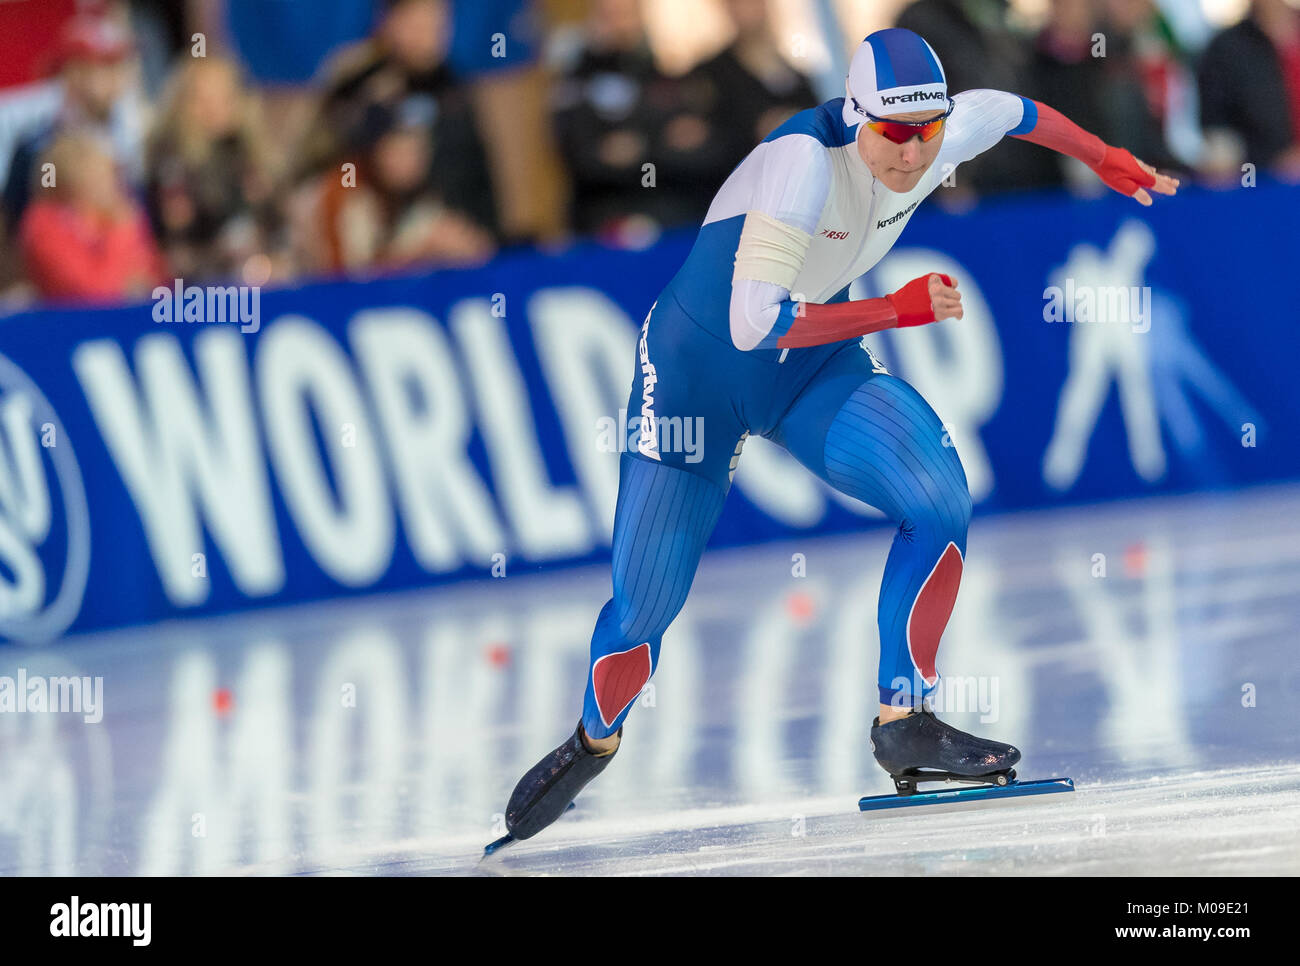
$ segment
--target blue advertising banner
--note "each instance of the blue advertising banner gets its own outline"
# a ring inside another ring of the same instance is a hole
[[[0,636],[39,643],[72,631],[595,560],[607,553],[618,471],[616,422],[625,425],[638,325],[694,240],[689,231],[635,253],[583,243],[557,254],[511,251],[479,269],[262,291],[175,286],[140,306],[33,311],[0,320]],[[964,294],[965,319],[869,337],[872,352],[931,401],[961,455],[978,509],[1002,510],[1300,478],[1300,449],[1295,444],[1295,312],[1282,292],[1298,253],[1299,188],[1263,184],[1227,193],[1192,191],[1146,209],[1116,197],[1086,203],[1049,196],[997,201],[956,216],[927,206],[913,217],[898,248],[853,288],[854,299],[883,294],[928,271],[952,273]],[[829,490],[771,443],[750,441],[713,541],[720,545],[878,525],[873,510]]]

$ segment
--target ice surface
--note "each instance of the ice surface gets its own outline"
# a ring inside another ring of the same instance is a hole
[[[0,874],[254,873],[383,874],[1300,874],[1300,487],[1270,487],[1234,494],[1159,499],[975,520],[959,602],[939,653],[945,721],[1022,748],[1021,778],[1073,777],[1077,792],[986,805],[859,813],[856,799],[893,790],[866,745],[875,706],[875,600],[890,530],[709,553],[682,616],[666,636],[654,688],[632,712],[619,756],[557,825],[481,864],[481,847],[502,832],[500,813],[518,775],[572,731],[580,709],[591,625],[610,588],[607,567],[489,579],[455,587],[284,608],[84,636],[42,649],[0,649],[0,675],[103,677],[103,721],[72,714],[0,713]],[[807,577],[791,576],[791,554],[805,554]]]

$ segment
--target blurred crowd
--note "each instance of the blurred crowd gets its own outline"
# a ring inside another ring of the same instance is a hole
[[[0,296],[10,309],[36,299],[113,300],[145,297],[159,283],[281,285],[298,278],[483,263],[505,244],[556,244],[576,234],[623,246],[645,245],[666,228],[700,222],[717,187],[754,144],[793,113],[841,93],[809,76],[775,24],[768,0],[721,0],[732,39],[685,72],[666,72],[650,43],[641,0],[39,0],[8,0],[0,6]],[[1240,184],[1247,165],[1300,180],[1300,0],[1250,0],[1240,22],[1211,30],[1202,16],[1179,17],[1200,4],[1129,0],[1047,0],[1045,20],[1027,24],[1008,0],[917,0],[899,6],[896,22],[926,36],[946,67],[950,92],[988,86],[1035,97],[1152,164],[1213,184]],[[1100,187],[1089,171],[1042,149],[1010,140],[962,169],[954,189],[937,194],[940,203],[961,204],[994,192],[1054,187],[1089,193]]]

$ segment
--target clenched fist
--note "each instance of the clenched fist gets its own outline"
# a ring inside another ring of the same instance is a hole
[[[897,291],[885,297],[893,307],[898,319],[897,327],[907,327],[930,323],[941,319],[962,317],[961,295],[957,290],[957,281],[949,276],[937,272],[911,280]]]
[[[958,281],[946,275],[932,274],[928,278],[928,290],[935,319],[939,320],[951,318],[961,319],[963,315],[961,295],[957,290]]]

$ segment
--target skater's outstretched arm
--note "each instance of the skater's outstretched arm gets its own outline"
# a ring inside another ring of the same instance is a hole
[[[1108,145],[1095,135],[1079,127],[1058,111],[1043,103],[1022,97],[1023,115],[1021,126],[1009,133],[1014,137],[1041,145],[1084,162],[1097,174],[1106,185],[1146,206],[1153,204],[1147,187],[1163,195],[1174,195],[1180,182],[1171,176],[1160,174],[1151,166],[1134,157],[1127,149]]]

